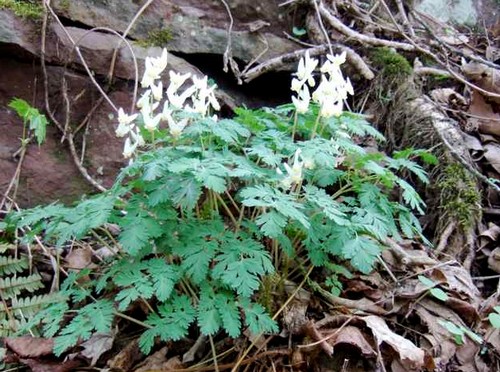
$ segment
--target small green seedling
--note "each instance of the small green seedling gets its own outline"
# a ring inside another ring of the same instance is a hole
[[[439,324],[441,325],[449,332],[453,335],[454,340],[457,345],[463,345],[465,341],[464,336],[466,335],[473,341],[480,345],[483,343],[482,337],[473,332],[468,328],[461,325],[457,325],[450,321],[439,320]]]
[[[33,131],[39,145],[43,143],[46,137],[46,127],[48,122],[45,116],[39,112],[36,108],[32,107],[29,103],[22,99],[14,98],[9,104],[8,106],[16,111],[17,115],[23,119],[24,127],[29,124],[28,128]],[[23,135],[23,140],[25,139],[25,135]]]
[[[293,27],[292,32],[294,35],[299,37],[305,35],[307,31],[303,28]]]
[[[429,292],[436,298],[444,302],[448,301],[448,295],[441,289],[436,287],[438,284],[433,281],[425,276],[419,275],[418,278],[421,283],[428,287],[429,287]]]
[[[494,328],[500,328],[500,306],[495,306],[494,309],[495,311],[489,314],[488,317],[489,320],[491,324]]]

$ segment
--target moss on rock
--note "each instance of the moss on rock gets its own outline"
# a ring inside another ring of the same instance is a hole
[[[380,68],[383,74],[389,76],[407,76],[412,74],[413,70],[410,64],[406,58],[400,54],[390,48],[384,47],[376,48],[372,56],[372,60],[376,67]]]
[[[25,18],[35,19],[37,20],[42,18],[43,12],[43,7],[40,1],[20,0],[0,0],[0,9],[9,9],[14,12],[17,16]]]

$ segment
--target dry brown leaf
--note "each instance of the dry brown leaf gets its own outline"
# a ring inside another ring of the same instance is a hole
[[[489,143],[484,146],[485,151],[484,156],[490,165],[494,168],[496,172],[500,174],[500,145],[498,144],[493,143]]]
[[[495,248],[490,254],[488,258],[488,266],[489,268],[497,273],[500,273],[500,248]]]
[[[429,287],[425,285],[417,279],[408,279],[403,282],[396,288],[395,293],[396,297],[401,298],[410,299],[414,299],[420,297],[424,292],[428,291]]]
[[[438,103],[446,105],[455,106],[460,106],[458,107],[466,106],[467,101],[463,96],[458,93],[453,89],[449,88],[441,88],[439,89],[435,89],[430,92],[432,99]]]
[[[145,359],[140,368],[134,370],[134,372],[145,372],[154,370],[160,372],[167,372],[173,370],[184,369],[185,367],[178,356],[173,357],[167,359],[166,355],[168,352],[168,347],[163,347],[162,349]]]
[[[207,346],[207,336],[201,334],[196,341],[190,348],[186,353],[184,353],[182,360],[183,363],[189,363],[195,360],[197,355],[201,354],[205,351],[205,346]]]
[[[469,125],[472,127],[476,127],[480,133],[493,135],[500,136],[500,114],[494,112],[492,106],[486,102],[483,96],[479,92],[474,91],[472,95],[472,100],[467,112],[473,116],[469,120]]]
[[[144,372],[150,370],[161,370],[163,363],[167,362],[166,354],[168,353],[168,347],[163,347],[163,348],[149,356],[142,362],[140,367],[133,372]]]
[[[462,136],[464,140],[464,142],[468,150],[473,152],[482,154],[483,150],[484,152],[483,145],[480,140],[476,137],[472,135],[466,133],[462,133]]]
[[[490,61],[494,61],[500,58],[500,48],[496,47],[492,45],[490,45],[486,47],[485,54],[486,58]]]
[[[371,329],[378,345],[384,342],[390,345],[393,349],[397,351],[402,362],[410,363],[411,368],[422,368],[425,363],[425,352],[414,344],[409,340],[397,334],[390,330],[385,321],[385,320],[377,316],[367,316],[362,318],[370,329]]]
[[[439,324],[439,320],[443,318],[433,314],[418,303],[415,307],[415,311],[422,321],[427,327],[431,337],[427,336],[428,341],[433,345],[433,349],[428,351],[435,357],[436,365],[446,366],[456,353],[457,346],[451,339],[449,334],[444,327]]]
[[[500,71],[493,68],[477,62],[471,62],[462,66],[462,71],[467,78],[476,85],[483,89],[492,93],[500,94]],[[494,97],[488,97],[488,99],[500,105],[500,98]]]
[[[328,341],[334,347],[340,344],[349,344],[354,346],[359,349],[364,356],[368,357],[372,357],[377,355],[359,328],[352,326],[346,326],[341,329],[335,329],[332,331],[336,334]]]
[[[65,258],[67,265],[69,269],[79,270],[90,267],[92,263],[92,251],[88,248],[76,248],[69,253]]]
[[[75,371],[82,363],[77,360],[72,360],[64,362],[56,361],[51,361],[36,359],[20,359],[20,362],[26,365],[30,368],[32,372],[68,372]]]
[[[497,354],[500,353],[500,329],[492,327],[489,323],[489,328],[484,337],[485,342],[486,342],[493,347]]]
[[[291,302],[284,308],[283,315],[283,321],[286,329],[292,334],[298,334],[301,330],[308,320],[306,315],[311,299],[311,293],[301,288],[298,292],[296,291],[297,285],[290,281],[285,281],[285,291],[290,295],[296,293]]]
[[[500,226],[490,222],[487,229],[481,232],[478,237],[479,239],[479,245],[481,249],[486,247],[489,243],[493,242],[497,242],[500,236]]]
[[[53,339],[38,338],[27,336],[22,337],[5,337],[4,342],[6,347],[14,352],[21,358],[40,358],[38,357],[53,355],[53,349],[54,343]]]
[[[433,276],[440,273],[446,282],[449,289],[466,295],[470,301],[473,305],[479,304],[480,300],[480,292],[474,284],[469,271],[462,267],[458,266],[447,265],[442,267],[438,269],[433,270]]]
[[[114,335],[110,334],[96,333],[88,340],[79,345],[85,349],[81,353],[81,355],[91,360],[91,366],[94,366],[99,359],[101,355],[108,351],[112,348],[114,339]]]
[[[457,33],[453,34],[455,35],[440,35],[440,39],[446,43],[450,45],[461,45],[465,44],[469,42],[469,38],[465,35]]]
[[[472,324],[481,319],[480,318],[477,309],[478,304],[474,304],[469,300],[462,300],[448,295],[448,299],[446,303],[447,306],[454,311],[468,324]]]
[[[130,371],[133,365],[143,357],[138,345],[137,340],[132,340],[112,359],[107,362],[108,367],[113,370],[118,371],[125,372]]]

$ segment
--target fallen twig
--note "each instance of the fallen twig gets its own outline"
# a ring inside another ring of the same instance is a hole
[[[333,27],[338,31],[351,38],[361,43],[364,43],[375,46],[383,46],[402,50],[411,51],[415,51],[416,49],[414,45],[406,43],[394,41],[387,40],[374,37],[367,36],[353,30],[345,25],[337,18],[321,3],[319,5],[319,10],[321,14],[330,24]]]

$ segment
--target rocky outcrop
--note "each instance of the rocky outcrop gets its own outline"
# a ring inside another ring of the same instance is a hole
[[[159,30],[168,34],[167,50],[184,56],[219,55],[220,64],[217,68],[222,69],[222,56],[227,48],[229,17],[222,1],[196,1],[192,0],[154,1],[138,19],[128,36],[132,51],[116,35],[100,31],[88,32],[93,27],[104,27],[123,32],[140,9],[137,1],[79,0],[60,0],[50,2],[65,25],[64,30],[55,22],[50,22],[47,29],[45,59],[47,66],[49,104],[56,118],[63,119],[65,110],[62,85],[65,80],[71,109],[69,124],[73,131],[78,130],[75,143],[79,157],[91,176],[106,187],[111,185],[117,172],[123,165],[121,139],[115,138],[111,107],[105,101],[94,107],[101,96],[86,74],[82,62],[74,51],[73,41],[77,42],[80,50],[94,76],[103,86],[107,86],[111,60],[116,47],[120,45],[113,71],[114,83],[106,88],[111,99],[118,107],[129,107],[133,104],[131,91],[136,74],[133,61],[135,55],[141,77],[145,56],[160,54],[161,48],[143,47],[153,33]],[[0,131],[0,191],[4,191],[15,173],[18,159],[14,157],[19,147],[19,139],[22,134],[22,121],[7,106],[13,97],[23,98],[39,109],[45,108],[43,74],[38,62],[41,55],[41,22],[32,22],[17,16],[5,8],[0,13]],[[61,141],[61,133],[52,125],[48,130],[47,141],[40,147],[34,144],[30,145],[23,163],[16,199],[22,207],[59,200],[67,202],[78,198],[83,194],[95,191],[80,174],[65,141]],[[291,26],[286,16],[281,14],[275,1],[257,0],[250,3],[237,0],[229,2],[234,21],[231,45],[233,56],[242,63],[247,63],[266,50],[261,57],[265,59],[296,49],[297,45],[280,35]],[[169,54],[169,69],[201,75],[199,69],[180,57]],[[233,108],[236,104],[249,103],[244,94],[232,90],[230,96],[222,91],[219,97],[226,107]]]
[[[166,46],[170,51],[188,54],[201,53],[222,55],[226,49],[228,40],[227,32],[230,19],[222,1],[218,0],[199,1],[191,0],[173,0],[171,1],[154,1],[137,20],[130,32],[129,36],[136,40],[146,40],[151,32],[163,30],[171,36]],[[259,55],[263,50],[268,49],[262,58],[270,58],[296,49],[297,45],[283,37],[283,31],[289,31],[291,23],[278,6],[278,2],[271,0],[257,0],[250,2],[242,0],[228,2],[234,22],[231,37],[233,56],[247,63]],[[118,1],[98,0],[59,0],[53,2],[55,9],[63,16],[90,27],[109,27],[119,32],[124,32],[141,7],[137,1],[129,0]]]

